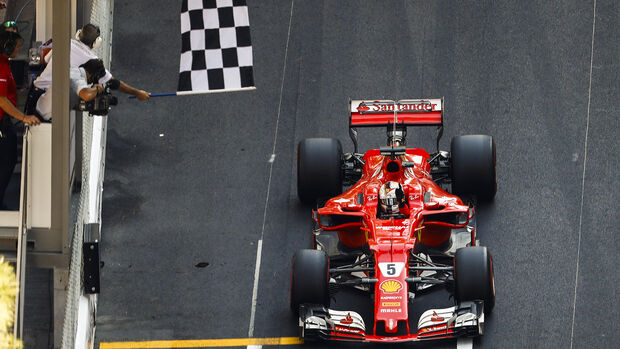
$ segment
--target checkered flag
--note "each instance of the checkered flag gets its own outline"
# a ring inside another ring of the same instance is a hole
[[[180,72],[178,90],[177,94],[184,94],[241,90],[254,88],[252,64],[252,52],[247,4],[245,0],[182,0],[181,18],[182,50],[180,60]]]

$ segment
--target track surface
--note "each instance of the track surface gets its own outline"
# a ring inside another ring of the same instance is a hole
[[[617,269],[619,178],[618,174],[620,69],[620,5],[612,0],[572,2],[388,1],[285,1],[249,1],[256,92],[154,98],[148,102],[122,100],[110,115],[103,211],[102,289],[97,315],[97,342],[234,338],[297,336],[296,321],[288,309],[290,260],[295,250],[310,246],[311,211],[296,199],[295,145],[305,137],[339,137],[347,151],[353,150],[347,134],[346,104],[349,98],[391,98],[444,97],[447,113],[441,149],[448,149],[451,136],[475,133],[492,134],[497,142],[499,191],[493,204],[478,209],[479,238],[493,252],[498,301],[483,338],[474,341],[475,348],[603,348],[620,342],[617,326],[620,273]],[[166,0],[144,1],[115,0],[112,74],[128,83],[155,93],[175,91],[180,47],[179,10]],[[433,149],[432,131],[410,132],[408,144]],[[361,133],[363,149],[384,144],[383,130]],[[253,289],[259,239],[262,243],[255,315],[251,322]],[[454,341],[431,344],[431,348],[455,347]],[[348,300],[362,306],[364,298]]]

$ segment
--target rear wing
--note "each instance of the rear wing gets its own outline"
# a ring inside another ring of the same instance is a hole
[[[443,98],[438,99],[409,99],[396,101],[388,100],[350,100],[349,105],[350,121],[349,132],[355,148],[355,152],[358,153],[357,132],[356,128],[361,127],[380,127],[393,126],[396,130],[396,126],[404,128],[408,126],[437,126],[437,151],[439,151],[439,141],[443,132],[443,119],[444,109]]]
[[[350,100],[350,127],[375,127],[395,123],[405,126],[443,126],[443,99],[411,99],[398,101],[384,100]]]

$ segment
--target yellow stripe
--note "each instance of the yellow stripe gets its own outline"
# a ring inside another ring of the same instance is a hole
[[[99,348],[102,349],[123,349],[168,348],[196,348],[219,347],[241,347],[251,345],[290,345],[303,344],[303,341],[297,337],[282,337],[278,338],[248,338],[226,339],[187,340],[171,340],[153,341],[131,342],[101,342]]]

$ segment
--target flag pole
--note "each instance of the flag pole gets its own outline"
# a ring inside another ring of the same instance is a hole
[[[247,88],[231,89],[210,90],[204,91],[181,91],[166,93],[150,94],[150,97],[175,96],[198,94],[222,93],[225,92],[236,92],[245,91],[256,90],[256,87],[245,87]],[[127,98],[131,99],[135,99],[135,96],[132,95]]]
[[[155,97],[168,96],[172,96],[177,94],[174,92],[170,93],[166,93],[150,94],[150,97]],[[137,97],[133,95],[132,95],[127,97],[130,99],[134,99]]]

